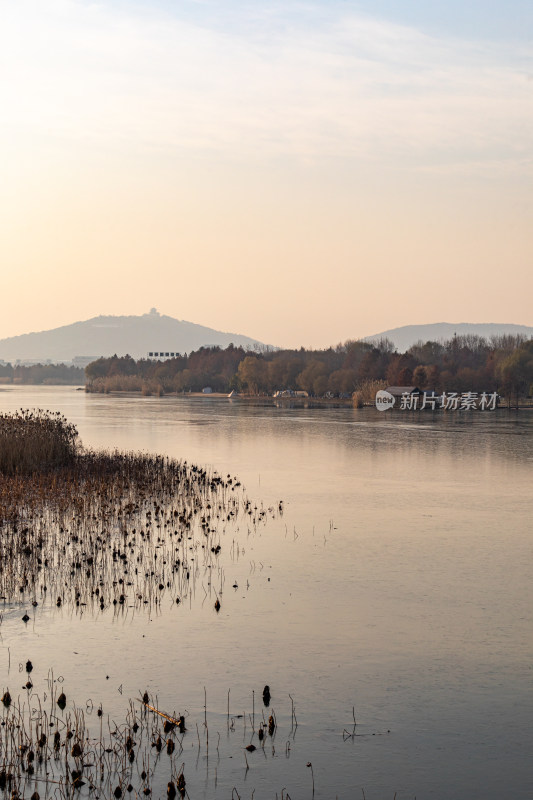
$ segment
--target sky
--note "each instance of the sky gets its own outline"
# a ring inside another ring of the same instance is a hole
[[[503,322],[533,325],[533,3],[529,0],[310,0],[306,2],[253,0],[2,0],[0,14],[0,338],[47,329],[104,314],[141,314],[156,306],[160,313],[287,347],[324,347],[403,325],[437,322]]]

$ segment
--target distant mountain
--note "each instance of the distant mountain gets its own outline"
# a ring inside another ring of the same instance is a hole
[[[182,321],[163,315],[152,309],[150,313],[139,316],[101,316],[46,331],[30,333],[0,340],[0,359],[10,362],[18,360],[32,360],[60,362],[70,362],[76,357],[96,357],[128,354],[137,359],[147,356],[149,352],[165,352],[188,353],[202,346],[217,346],[225,347],[232,343],[236,346],[241,345],[246,348],[263,347],[262,343],[247,336],[222,332],[190,322]]]
[[[454,335],[477,335],[488,339],[493,336],[522,334],[528,338],[533,337],[533,327],[523,325],[498,323],[436,323],[421,325],[411,325],[400,327],[369,336],[363,340],[370,342],[384,338],[388,338],[393,342],[399,352],[404,352],[418,341],[439,341],[451,339]]]

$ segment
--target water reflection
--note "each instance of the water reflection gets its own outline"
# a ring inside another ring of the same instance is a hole
[[[250,497],[270,503],[285,499],[285,515],[256,533],[240,525],[223,554],[227,581],[219,617],[200,603],[168,608],[148,619],[106,615],[73,620],[64,610],[55,611],[32,629],[22,630],[15,615],[3,618],[2,634],[12,659],[50,666],[67,677],[72,694],[93,697],[121,717],[124,698],[147,686],[165,708],[184,708],[202,725],[205,685],[208,695],[208,722],[221,735],[220,762],[199,750],[197,771],[189,784],[191,797],[228,797],[235,785],[242,796],[270,799],[287,786],[292,796],[310,796],[308,761],[312,761],[318,796],[356,797],[363,786],[367,797],[449,797],[530,798],[533,788],[528,765],[532,746],[530,672],[532,654],[531,473],[533,418],[527,413],[381,415],[371,409],[292,409],[200,399],[90,396],[67,389],[22,387],[0,390],[0,409],[36,406],[60,410],[78,426],[85,445],[164,453],[240,476]],[[248,714],[268,682],[279,725],[274,755],[252,761],[248,774],[241,749],[237,762],[235,741],[247,745],[250,731],[224,729],[229,688],[232,714]],[[342,737],[351,728],[354,705],[361,737]],[[291,695],[295,701],[298,727],[293,733]]]

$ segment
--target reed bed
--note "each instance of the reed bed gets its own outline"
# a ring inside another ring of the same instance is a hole
[[[27,475],[10,475],[0,481],[0,598],[6,602],[85,606],[103,609],[109,606],[151,606],[160,602],[163,595],[171,591],[178,602],[187,596],[191,583],[201,568],[210,572],[210,583],[224,579],[217,562],[226,528],[241,519],[252,529],[277,512],[252,505],[238,480],[230,475],[224,477],[197,466],[163,457],[131,453],[83,452],[68,467]]]
[[[13,800],[49,798],[130,798],[171,798],[188,797],[185,767],[196,773],[200,756],[208,763],[210,749],[207,716],[207,701],[201,726],[186,711],[167,713],[157,708],[157,699],[144,692],[143,696],[129,701],[122,722],[112,721],[102,708],[87,703],[85,709],[68,700],[49,670],[45,690],[40,694],[31,688],[14,700],[5,690],[0,705],[0,796]],[[234,755],[240,754],[244,778],[250,767],[247,758],[258,749],[264,758],[275,758],[277,725],[273,710],[267,720],[264,712],[254,728],[251,714],[228,715],[225,737]],[[212,780],[215,793],[220,763],[221,732],[213,733],[211,749],[217,759]],[[286,743],[285,758],[291,753]]]
[[[59,415],[38,411],[3,417],[4,440],[12,443],[11,455],[0,477],[0,600],[20,610],[41,607],[91,610],[95,615],[111,608],[116,614],[127,608],[152,611],[166,598],[178,604],[194,593],[197,580],[217,597],[213,613],[219,610],[225,578],[219,555],[227,547],[227,557],[236,559],[234,539],[226,544],[226,533],[239,527],[250,532],[282,512],[282,505],[266,509],[249,501],[239,479],[175,459],[147,454],[83,450],[77,443],[77,431]],[[4,686],[0,706],[0,797],[19,798],[117,797],[187,796],[183,766],[186,723],[184,714],[160,712],[156,699],[145,695],[137,701],[129,700],[129,709],[120,725],[104,716],[100,705],[95,714],[73,704],[49,672],[46,693],[40,694],[33,688],[31,662],[26,663],[28,678],[23,695],[13,698]],[[252,715],[231,715],[228,692],[227,735],[231,737],[241,722],[244,736],[256,737],[258,748],[274,738],[276,726],[274,711],[256,723],[255,698],[252,694]],[[66,447],[50,452],[37,441],[34,458],[29,458],[32,431],[49,429]],[[202,728],[196,724],[198,748],[210,752],[206,694]],[[247,755],[257,748],[251,742],[240,749],[248,770]],[[265,709],[271,700],[267,686],[262,694]],[[21,620],[31,620],[26,612]]]
[[[224,577],[218,558],[226,528],[243,520],[250,529],[267,520],[267,510],[252,504],[236,476],[224,476],[186,462],[155,455],[84,450],[78,445],[76,428],[60,415],[40,410],[0,416],[1,465],[0,484],[0,600],[22,604],[88,607],[103,610],[109,606],[146,607],[150,610],[170,591],[177,603],[186,597],[202,568],[209,586],[218,585],[221,593]]]
[[[0,704],[0,793],[10,798],[39,797],[69,798],[73,796],[91,796],[97,798],[146,797],[151,795],[156,775],[158,787],[165,780],[169,797],[186,796],[185,779],[179,759],[183,752],[184,728],[148,711],[145,705],[130,701],[124,720],[118,725],[104,715],[100,706],[90,722],[84,709],[73,704],[68,708],[61,702],[53,676],[49,676],[49,691],[42,696],[30,691],[22,698]]]
[[[88,393],[96,393],[107,394],[111,392],[140,392],[144,396],[163,396],[166,390],[175,391],[175,387],[169,386],[169,382],[165,381],[165,387],[161,381],[154,379],[145,379],[140,376],[120,375],[113,375],[113,376],[94,378],[90,383],[86,383],[85,390]]]
[[[9,475],[19,474],[24,475],[40,470],[47,470],[72,463],[77,453],[77,445],[78,433],[75,426],[67,421],[61,414],[39,409],[21,410],[13,414],[0,414],[0,474]]]

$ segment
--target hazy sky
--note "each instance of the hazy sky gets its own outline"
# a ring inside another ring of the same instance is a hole
[[[0,5],[0,338],[54,327],[101,314],[141,314],[156,306],[161,313],[286,346],[325,346],[404,324],[446,321],[533,323],[533,2],[529,0],[310,0],[306,2],[253,0],[3,0]]]

